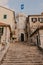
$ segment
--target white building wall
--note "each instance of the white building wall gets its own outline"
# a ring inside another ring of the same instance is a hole
[[[25,33],[26,27],[26,15],[19,13],[18,16],[17,21],[17,25],[18,33],[17,31],[18,36],[18,40],[21,41],[21,33],[25,34],[24,35],[24,41],[26,41],[26,33],[25,35],[26,31]]]
[[[24,17],[19,17],[19,24],[18,22],[19,27],[17,28],[21,29],[25,29],[26,23],[26,18]]]

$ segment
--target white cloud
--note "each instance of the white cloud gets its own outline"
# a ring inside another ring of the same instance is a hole
[[[8,1],[10,0],[0,0],[0,4],[1,6],[5,6],[8,7]]]

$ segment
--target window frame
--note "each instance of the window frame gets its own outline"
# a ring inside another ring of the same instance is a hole
[[[43,18],[38,18],[38,21],[41,23],[43,23]]]
[[[33,23],[37,22],[37,18],[31,18],[31,20]]]
[[[6,14],[2,17],[5,19],[7,19],[7,15]]]

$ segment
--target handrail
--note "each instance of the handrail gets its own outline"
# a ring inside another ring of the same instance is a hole
[[[43,29],[43,26],[41,26],[37,28],[30,34],[30,38],[31,37],[35,34],[41,29]]]

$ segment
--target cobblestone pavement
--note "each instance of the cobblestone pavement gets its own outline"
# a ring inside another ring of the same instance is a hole
[[[13,43],[12,45],[11,43],[8,51],[1,64],[2,65],[43,65],[43,53],[36,47],[38,46],[25,45],[22,43]]]

